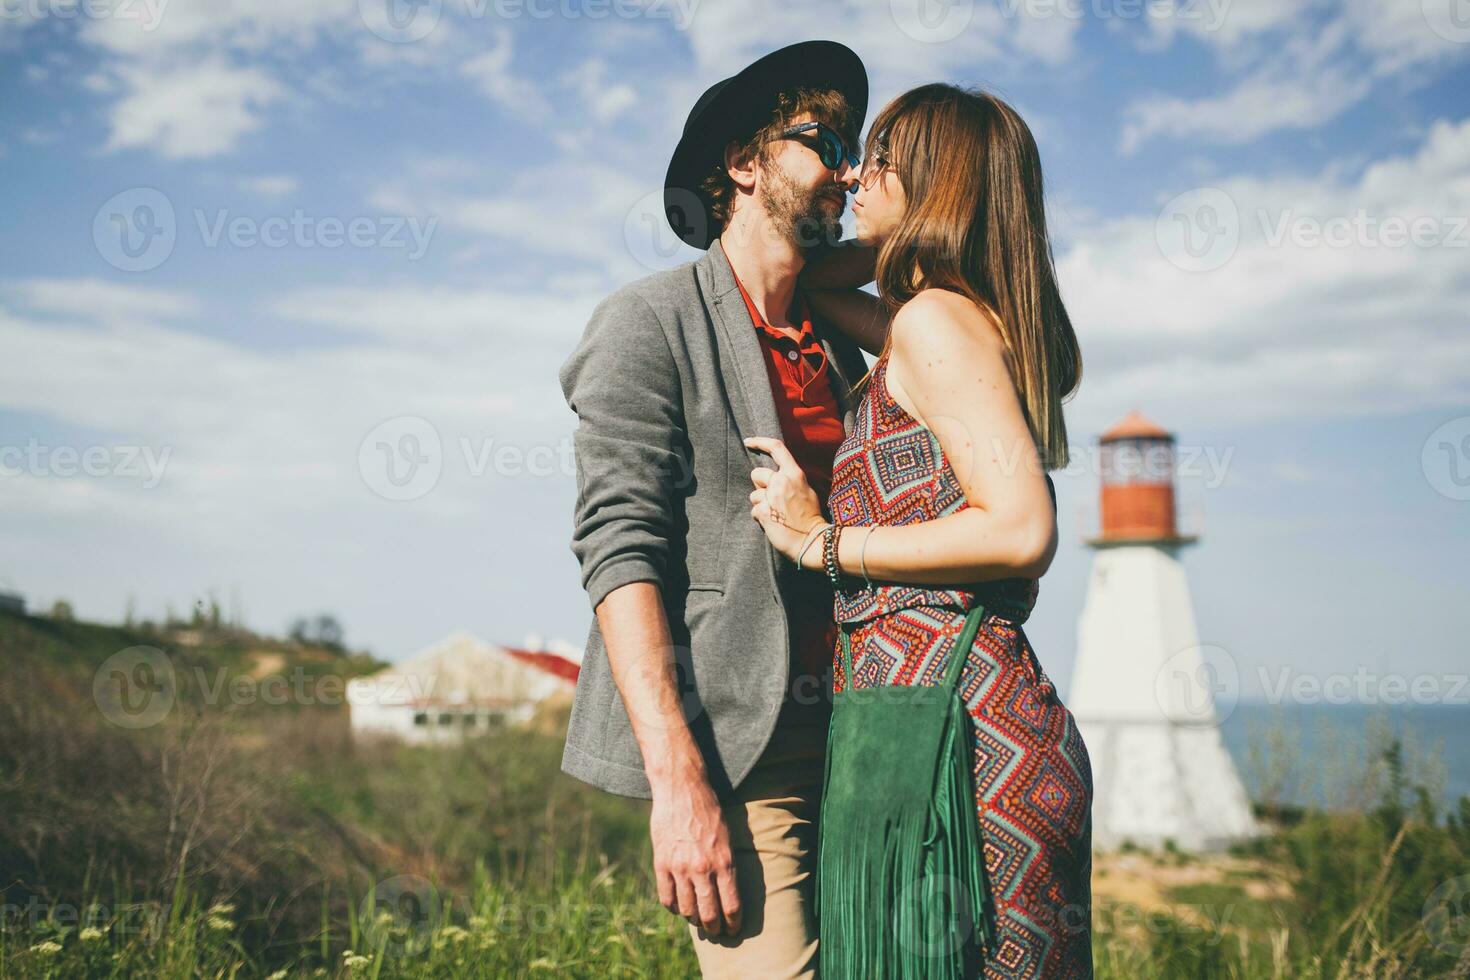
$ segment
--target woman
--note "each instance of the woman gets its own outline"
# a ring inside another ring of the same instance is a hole
[[[850,635],[853,677],[845,677],[834,655],[834,688],[934,683],[952,657],[965,656],[959,689],[971,715],[976,800],[999,937],[986,958],[985,977],[1090,977],[1090,762],[1075,724],[1041,668],[1022,628],[1056,548],[1055,496],[1049,471],[1068,463],[1062,400],[1076,390],[1081,368],[1077,341],[1058,291],[1046,229],[1039,157],[1029,129],[1009,105],[987,94],[936,83],[911,90],[882,109],[870,131],[853,206],[858,245],[837,249],[804,273],[813,309],[879,357],[863,382],[856,426],[837,451],[827,513],[848,531],[834,530],[791,456],[777,439],[750,439],[747,444],[770,453],[780,468],[753,470],[752,512],[779,551],[818,575],[831,536],[842,583],[835,598],[836,620]],[[987,611],[969,650],[953,650],[966,610],[979,602]],[[853,288],[876,278],[878,298]]]

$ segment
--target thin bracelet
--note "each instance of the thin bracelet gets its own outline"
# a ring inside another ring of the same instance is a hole
[[[866,567],[865,555],[868,541],[876,530],[878,525],[871,525],[868,533],[865,537],[860,552],[860,569],[867,588],[871,590],[873,586]]]
[[[821,530],[824,530],[827,525],[823,523],[817,534],[812,536],[810,540],[805,543],[798,556],[796,563],[798,569],[803,568],[802,563],[805,554],[821,535]]]
[[[805,554],[810,547],[820,536],[821,527],[817,527],[817,534],[812,536],[811,539],[805,542],[797,557],[796,562],[798,569],[803,568],[802,563]],[[812,533],[809,530],[808,534]]]

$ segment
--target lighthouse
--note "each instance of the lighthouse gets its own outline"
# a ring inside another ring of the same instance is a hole
[[[1135,410],[1100,437],[1100,535],[1086,542],[1095,552],[1085,603],[1079,620],[1077,657],[1068,701],[1089,752],[1094,777],[1093,840],[1101,850],[1128,844],[1156,848],[1169,842],[1186,851],[1218,850],[1258,832],[1245,788],[1221,738],[1215,694],[1233,690],[1229,656],[1218,648],[1201,646],[1180,551],[1199,540],[1179,533],[1175,515],[1175,438]]]

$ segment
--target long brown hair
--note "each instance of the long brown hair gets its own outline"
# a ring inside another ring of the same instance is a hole
[[[1059,292],[1045,218],[1042,170],[1035,140],[1021,117],[1001,99],[981,91],[935,82],[900,95],[882,109],[870,129],[863,156],[877,156],[893,169],[907,196],[907,212],[877,255],[876,279],[879,295],[893,313],[924,287],[944,288],[965,295],[994,317],[1010,355],[1012,379],[1045,470],[1066,467],[1069,457],[1062,402],[1078,388],[1082,368],[1079,344]],[[881,353],[889,353],[891,334]]]

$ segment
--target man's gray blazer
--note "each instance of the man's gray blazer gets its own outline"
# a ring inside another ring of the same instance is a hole
[[[750,513],[751,469],[774,464],[769,455],[743,446],[746,436],[782,437],[762,344],[718,239],[703,257],[639,280],[612,293],[596,307],[577,347],[559,370],[560,387],[580,422],[573,436],[578,484],[571,549],[580,562],[582,582],[594,610],[610,591],[634,581],[658,583],[671,628],[683,713],[702,751],[713,788],[722,798],[743,780],[767,744],[791,679],[786,599],[798,570],[774,549]],[[594,616],[574,697],[562,764],[563,771],[614,794],[651,797],[641,755]],[[848,434],[856,416],[850,388],[868,368],[859,348],[842,334],[813,322],[828,358],[830,382]],[[821,711],[831,673],[825,678],[800,680],[792,689],[798,699]]]

